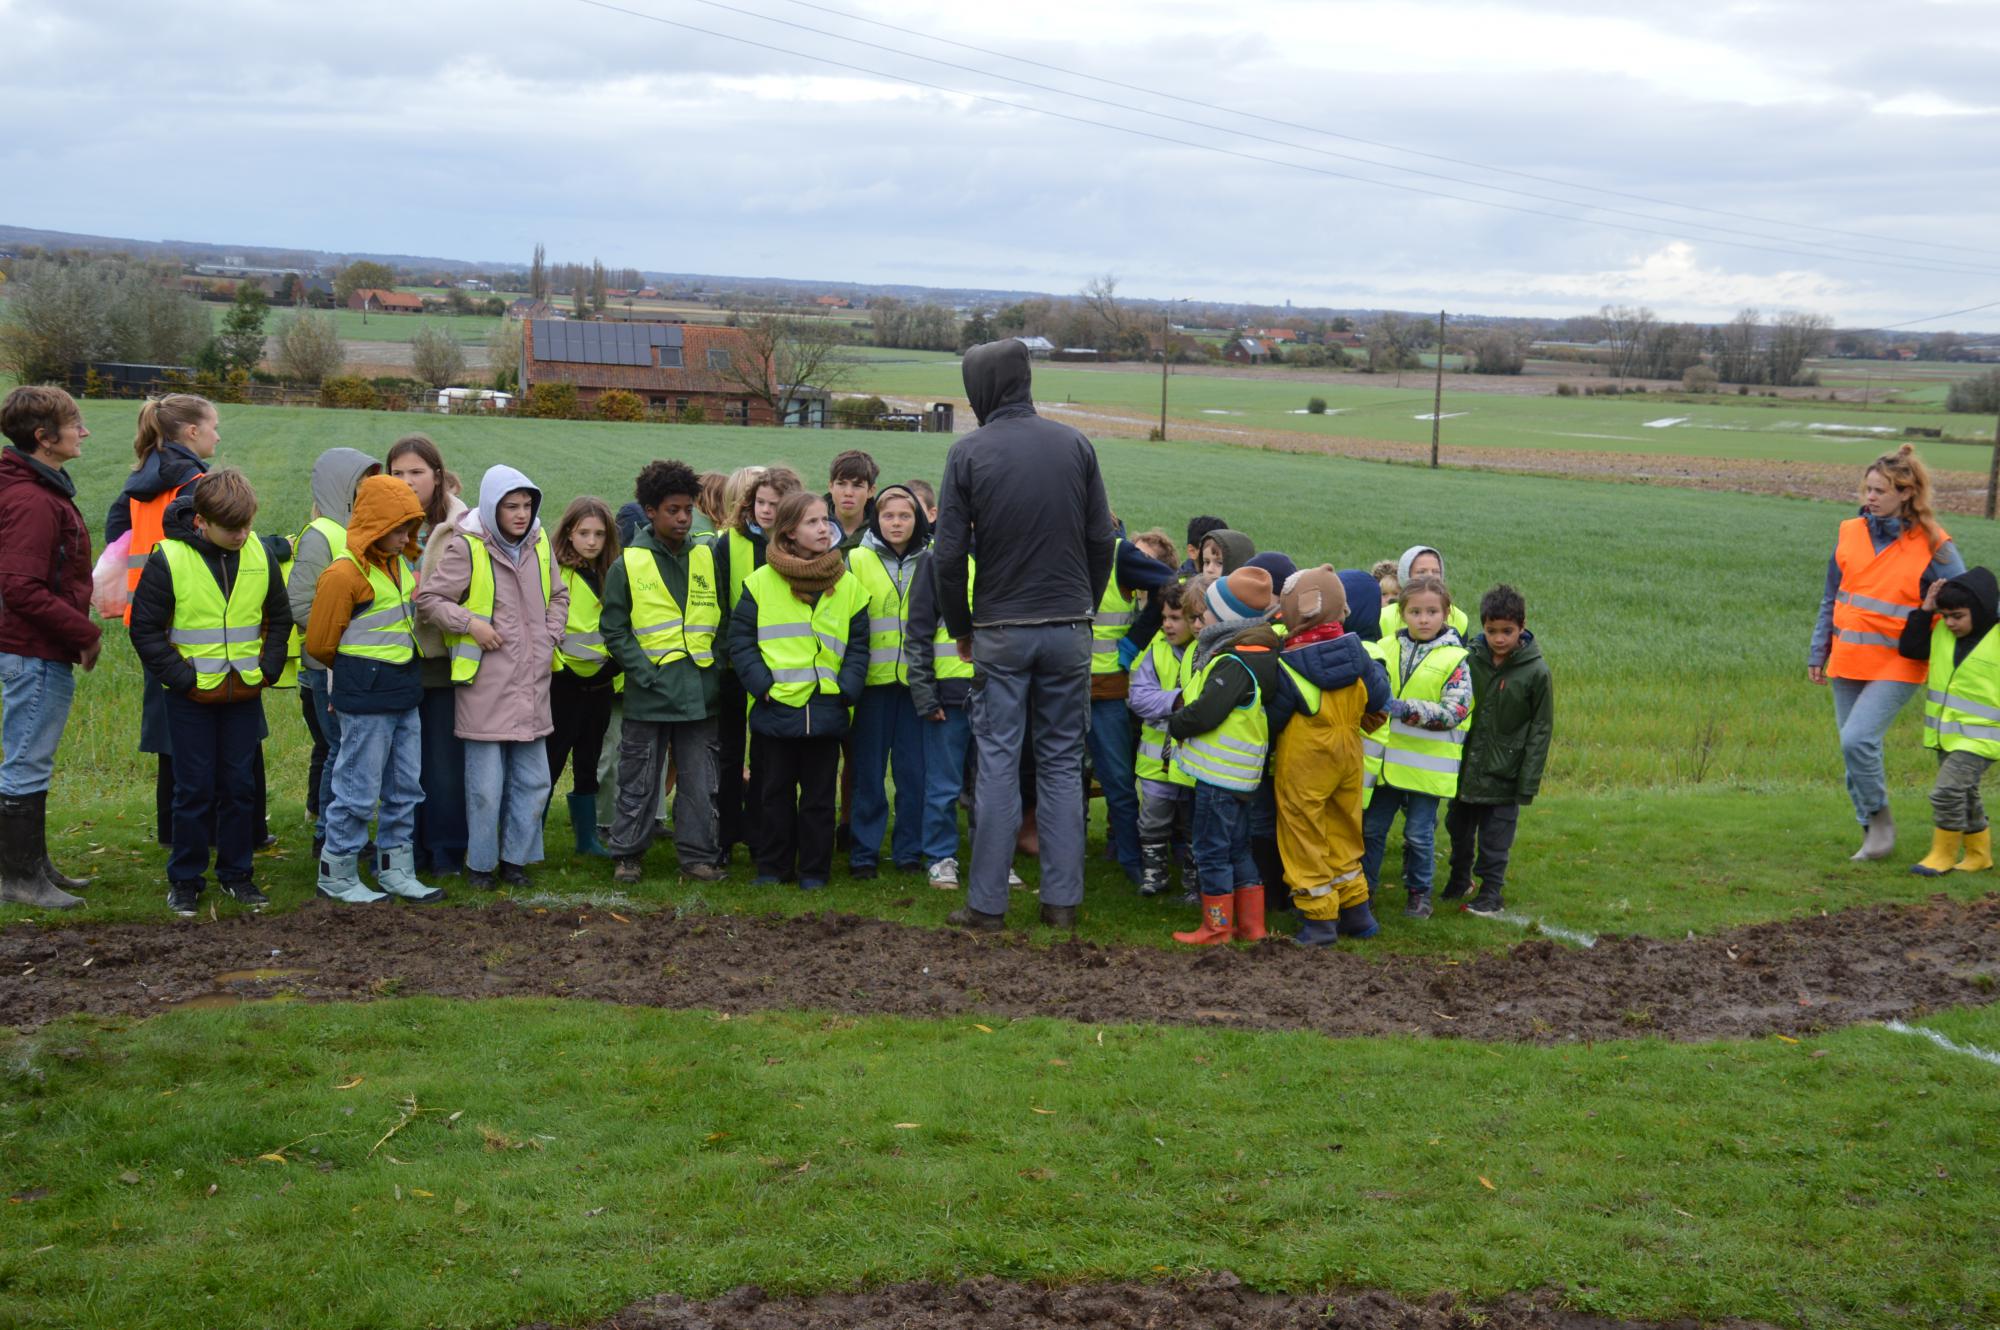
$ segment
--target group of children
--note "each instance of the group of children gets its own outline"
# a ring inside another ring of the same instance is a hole
[[[240,470],[209,468],[220,438],[213,406],[184,393],[146,404],[132,474],[106,528],[125,569],[130,635],[146,671],[146,733],[157,737],[171,909],[193,914],[211,861],[221,890],[253,906],[264,902],[251,872],[265,829],[262,690],[297,683],[315,747],[309,786],[320,894],[341,903],[441,900],[422,875],[463,871],[470,886],[529,886],[548,807],[565,768],[577,854],[610,857],[616,882],[640,882],[653,841],[670,835],[682,877],[718,881],[742,843],[761,883],[825,887],[843,839],[851,877],[877,877],[883,859],[953,890],[979,676],[946,635],[928,546],[937,496],[922,480],[882,486],[875,461],[857,449],[834,457],[823,496],[783,465],[701,475],[677,460],[649,463],[623,509],[584,495],[547,528],[539,486],[513,466],[489,467],[470,507],[428,437],[404,437],[381,464],[355,449],[328,449],[312,467],[313,511],[295,539],[256,532],[257,497]],[[1091,766],[1106,803],[1107,849],[1146,897],[1166,892],[1178,861],[1201,916],[1184,943],[1264,936],[1264,884],[1288,886],[1307,944],[1370,935],[1384,849],[1396,814],[1403,814],[1406,914],[1430,914],[1435,830],[1442,804],[1453,853],[1443,897],[1497,913],[1519,808],[1536,794],[1554,720],[1551,684],[1517,592],[1500,585],[1480,602],[1481,633],[1453,603],[1440,553],[1422,545],[1368,572],[1299,567],[1214,517],[1190,522],[1182,561],[1160,530],[1122,538],[1093,623]]]

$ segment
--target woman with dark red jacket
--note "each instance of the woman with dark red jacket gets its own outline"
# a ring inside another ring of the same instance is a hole
[[[93,669],[100,650],[100,630],[88,614],[93,559],[87,530],[74,501],[75,485],[62,468],[81,453],[87,433],[77,403],[60,388],[23,386],[12,391],[0,405],[0,430],[10,443],[0,454],[0,901],[44,908],[71,908],[83,902],[73,894],[88,882],[63,876],[53,867],[46,850],[46,805],[56,752],[73,698],[73,666]]]

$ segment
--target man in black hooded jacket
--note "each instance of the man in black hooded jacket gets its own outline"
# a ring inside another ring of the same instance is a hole
[[[1091,620],[1112,569],[1115,530],[1094,448],[1079,430],[1038,417],[1033,406],[1029,352],[1022,342],[1011,339],[975,347],[964,356],[963,378],[980,427],[957,441],[947,456],[933,553],[939,603],[947,632],[978,669],[971,718],[977,758],[972,856],[965,907],[950,916],[955,925],[991,930],[1003,927],[1012,854],[1020,820],[1019,764],[1032,715],[1040,847],[1042,919],[1055,927],[1072,924],[1083,892],[1086,823],[1081,771],[1090,708]],[[977,586],[972,587],[967,557],[975,531],[978,545]]]

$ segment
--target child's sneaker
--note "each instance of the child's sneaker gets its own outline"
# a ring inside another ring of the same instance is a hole
[[[233,881],[226,880],[219,883],[222,890],[234,900],[253,909],[260,909],[269,903],[268,897],[257,888],[252,880],[245,879]]]
[[[1439,898],[1444,901],[1454,901],[1459,900],[1470,894],[1472,885],[1470,878],[1463,882],[1449,879],[1446,886]]]
[[[1426,919],[1432,916],[1431,900],[1428,893],[1411,893],[1408,899],[1404,913],[1406,918],[1419,919]]]
[[[643,881],[643,861],[636,857],[622,857],[615,860],[613,877],[615,882],[626,885],[636,885]]]
[[[1482,886],[1476,898],[1465,907],[1466,912],[1481,917],[1496,917],[1503,913],[1504,907],[1501,890],[1497,887]]]
[[[959,888],[958,865],[955,857],[946,857],[930,865],[928,872],[929,883],[934,888],[942,890],[955,890]]]
[[[173,914],[180,917],[195,917],[198,912],[199,901],[203,886],[200,881],[192,882],[170,882],[167,900],[168,907]]]
[[[1008,876],[1008,886],[1014,890],[1033,890],[1018,874],[1010,865]]]
[[[717,865],[697,862],[681,865],[680,875],[684,878],[703,883],[714,883],[724,881],[728,878],[727,869]]]
[[[532,886],[532,881],[525,867],[502,861],[499,866],[498,878],[501,883],[509,888],[527,889]]]

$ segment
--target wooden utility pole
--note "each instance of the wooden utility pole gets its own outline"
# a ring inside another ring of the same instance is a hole
[[[1989,471],[1988,483],[1985,506],[1985,517],[1990,520],[1996,516],[1996,498],[2000,498],[2000,419],[1996,419],[1996,423],[1993,450]]]
[[[1161,355],[1162,371],[1159,440],[1164,442],[1167,436],[1168,370],[1169,366],[1170,322],[1172,305],[1163,306],[1162,322],[1163,326]]]
[[[1446,314],[1442,309],[1439,314],[1436,357],[1436,371],[1434,395],[1433,430],[1431,445],[1430,465],[1433,470],[1439,467],[1443,362]]]

